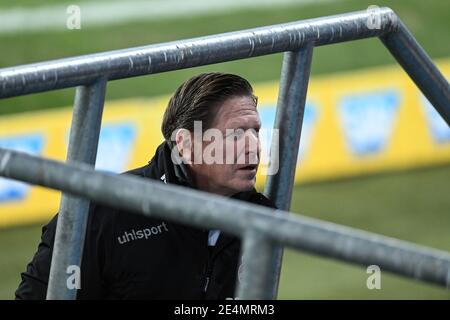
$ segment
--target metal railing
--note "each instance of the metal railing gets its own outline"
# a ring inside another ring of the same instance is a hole
[[[436,250],[375,234],[305,217],[291,216],[288,211],[290,205],[313,49],[317,46],[378,36],[449,125],[450,123],[450,85],[393,11],[388,8],[381,8],[376,11],[362,11],[174,42],[95,54],[16,67],[0,69],[0,98],[77,86],[67,160],[67,164],[28,155],[12,150],[0,149],[0,176],[11,178],[63,191],[50,273],[47,299],[75,299],[77,293],[66,286],[68,266],[81,264],[89,200],[146,215],[162,217],[190,225],[223,230],[243,238],[243,253],[246,264],[242,280],[237,287],[236,295],[241,298],[274,299],[277,293],[283,245],[316,254],[366,266],[376,264],[382,269],[409,277],[450,287],[450,253]],[[280,91],[274,128],[279,130],[280,143],[272,146],[278,149],[282,163],[277,174],[268,177],[265,192],[275,203],[280,210],[274,210],[172,185],[167,185],[124,175],[120,176],[96,172],[94,168],[107,81],[277,53],[285,53],[281,75]],[[160,202],[163,197],[177,198],[183,201]],[[370,22],[375,18],[378,22],[375,26]]]

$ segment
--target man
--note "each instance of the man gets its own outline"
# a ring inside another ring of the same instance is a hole
[[[224,299],[233,297],[240,260],[240,240],[217,230],[203,230],[162,219],[150,218],[91,203],[81,268],[81,287],[77,293],[77,299]],[[164,183],[180,185],[265,206],[274,207],[273,203],[254,189],[260,154],[260,147],[258,133],[261,125],[257,109],[257,100],[249,83],[237,75],[218,73],[205,73],[191,78],[179,87],[170,100],[163,119],[162,130],[165,140],[158,148],[148,165],[128,172],[146,179],[154,179]],[[22,281],[16,292],[16,299],[45,299],[57,220],[57,215],[43,230],[41,242],[33,259],[22,276]],[[183,199],[161,199],[161,201],[183,201]]]

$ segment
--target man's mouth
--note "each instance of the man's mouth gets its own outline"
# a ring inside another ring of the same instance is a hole
[[[247,165],[239,167],[238,170],[250,172],[255,171],[256,173],[257,165],[255,164],[249,164],[251,165]]]

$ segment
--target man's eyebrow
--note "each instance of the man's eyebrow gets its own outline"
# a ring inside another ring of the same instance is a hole
[[[254,129],[261,129],[261,123],[259,122],[254,125],[235,124],[230,125],[230,127],[226,129],[245,129],[243,130]]]

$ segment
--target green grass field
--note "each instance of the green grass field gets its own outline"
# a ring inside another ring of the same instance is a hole
[[[42,33],[1,35],[0,68],[40,61],[193,37],[364,9],[369,5],[389,6],[395,10],[433,59],[450,56],[449,26],[450,16],[448,0],[423,1],[419,0],[374,1],[358,0],[346,0],[305,6],[266,10],[251,10],[228,14],[216,14],[199,18],[186,17],[155,22],[128,23],[120,26],[88,28]],[[292,211],[306,215],[450,251],[450,166],[436,168],[297,186],[293,196]],[[289,299],[420,299],[425,298],[450,299],[450,292],[441,288],[408,280],[382,272],[381,290],[367,290],[366,284],[367,275],[364,268],[287,250],[284,259],[279,297]],[[279,79],[282,55],[276,55],[113,82],[108,85],[107,100],[141,96],[151,96],[170,93],[189,76],[204,70],[217,70],[238,73],[253,82]],[[327,73],[396,63],[377,38],[319,48],[314,51],[312,76]],[[33,255],[40,237],[40,224],[0,230],[0,299],[11,299],[19,281],[19,275]],[[0,100],[0,114],[66,106],[72,104],[74,89]],[[16,0],[14,5],[33,6],[56,3],[56,0]],[[8,6],[4,2],[0,2],[0,9]]]

